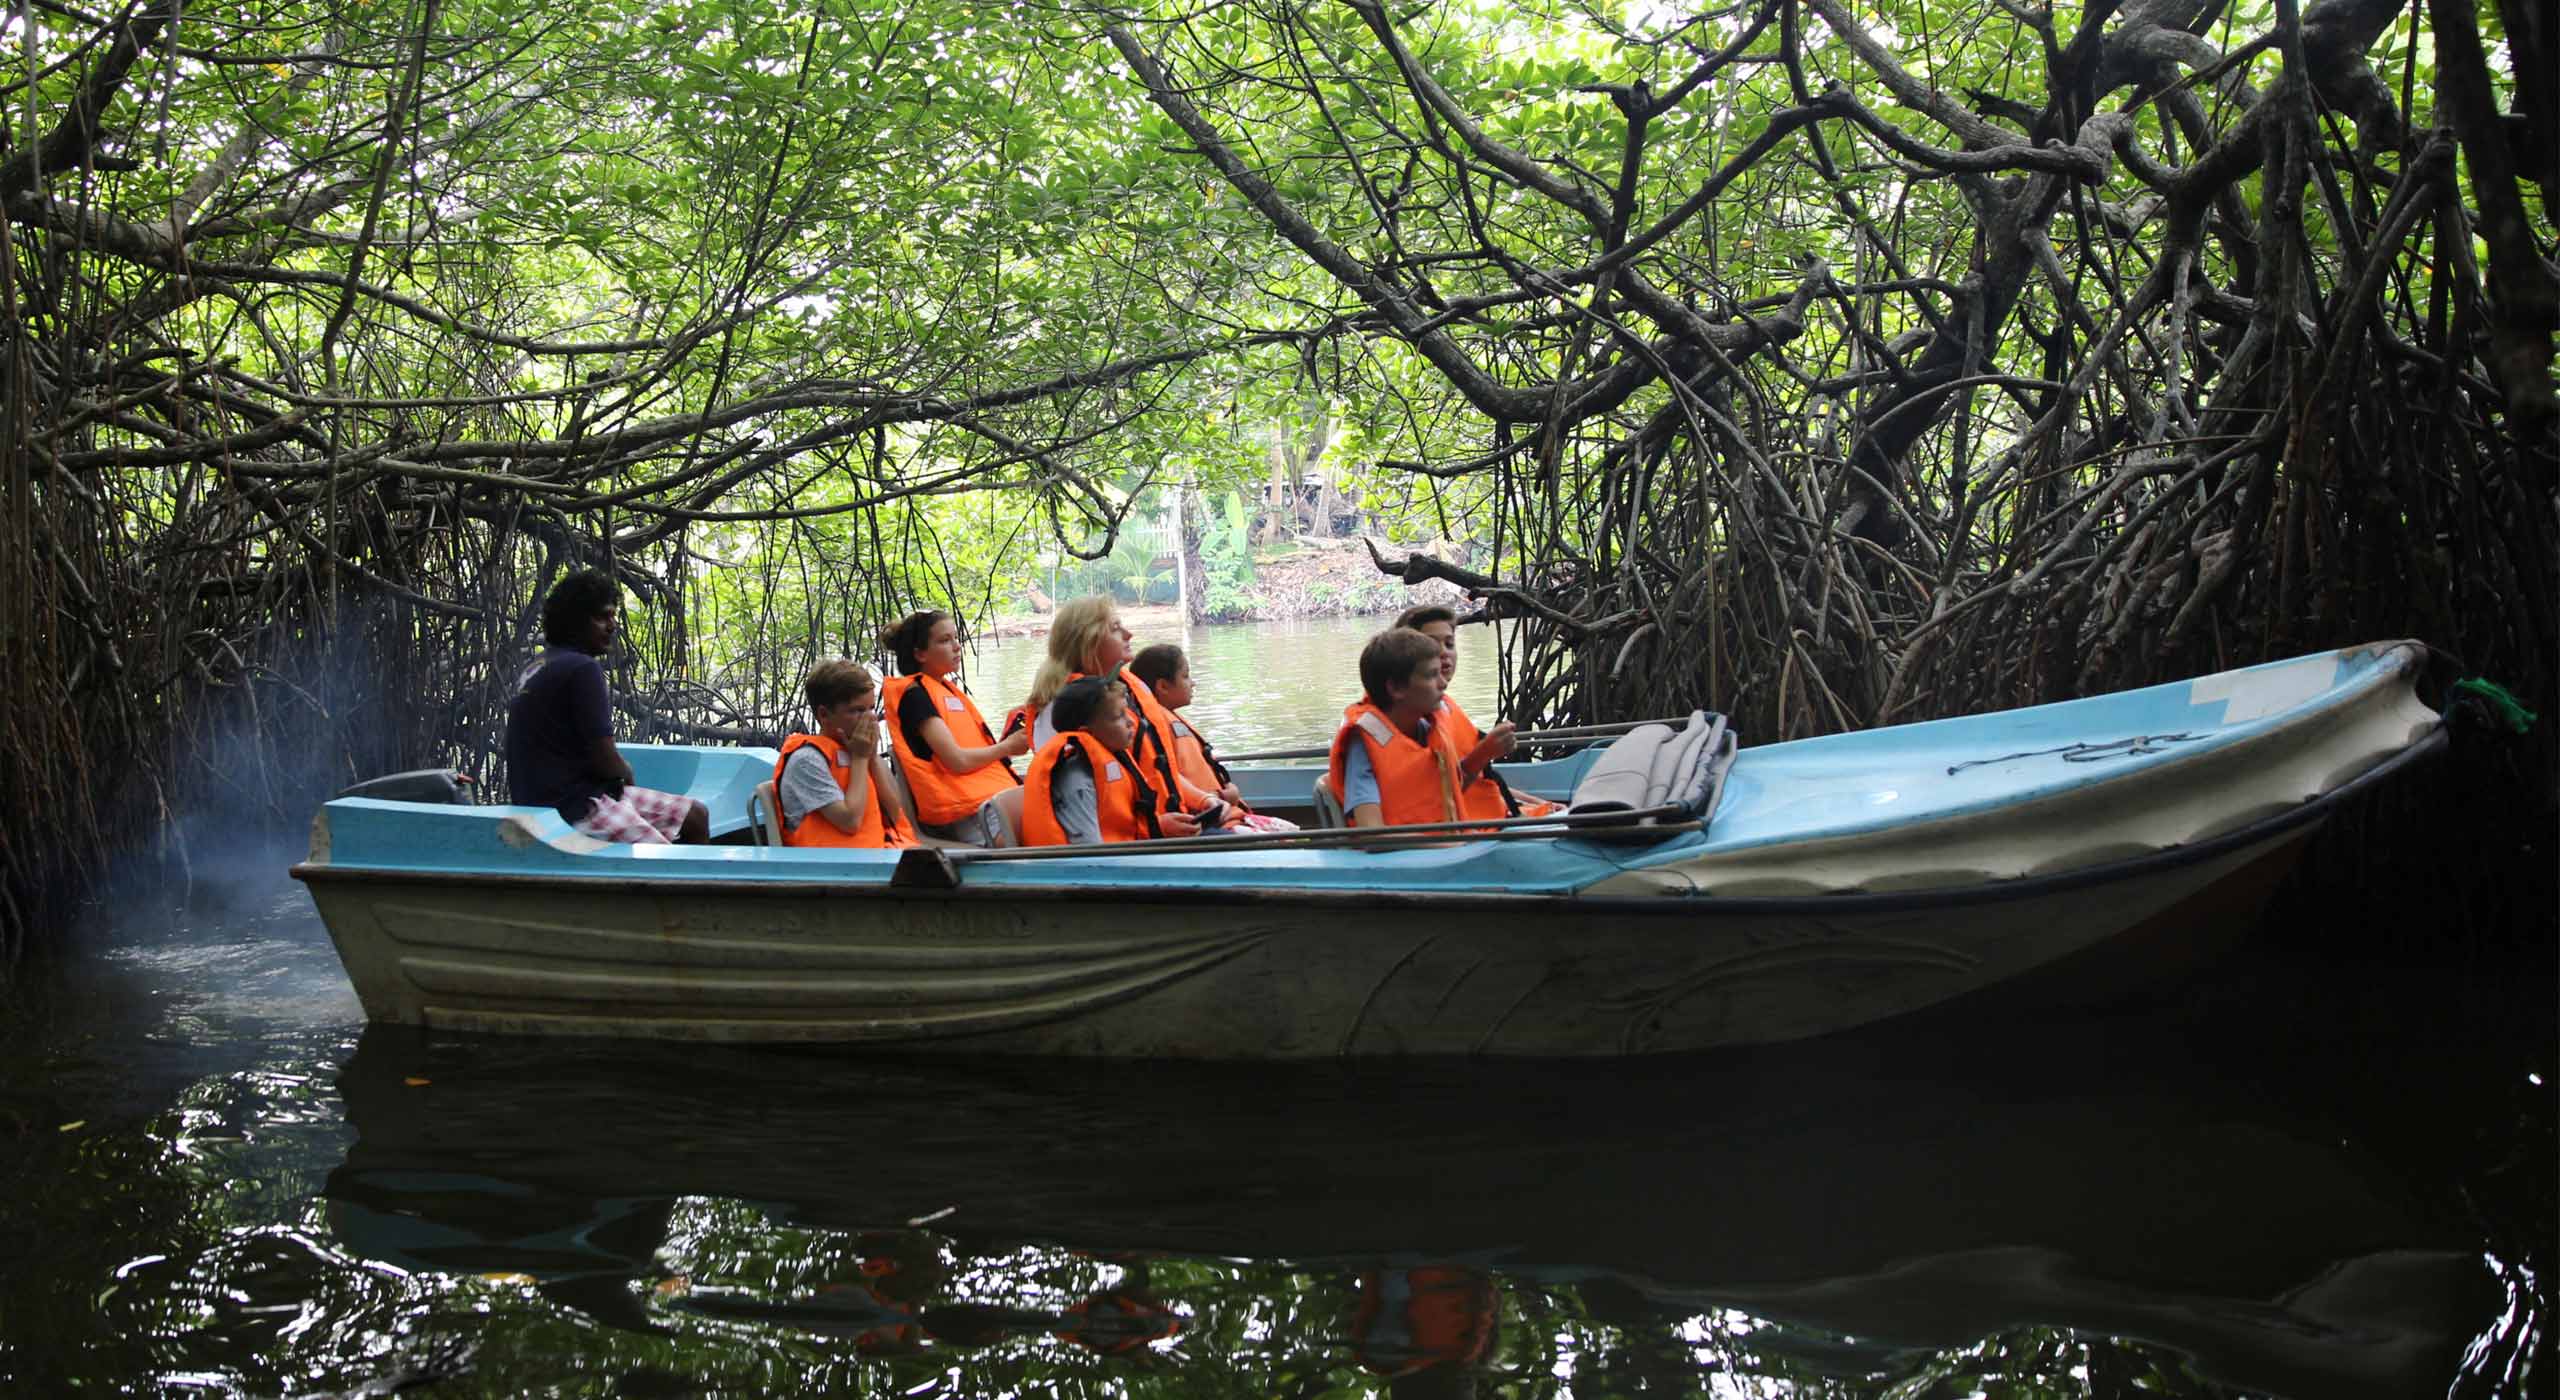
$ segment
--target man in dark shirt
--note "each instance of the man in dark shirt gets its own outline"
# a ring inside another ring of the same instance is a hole
[[[525,669],[509,707],[506,751],[510,792],[517,804],[551,806],[578,830],[607,841],[700,843],[708,840],[707,808],[691,798],[634,785],[632,770],[613,740],[606,678],[598,658],[609,650],[619,631],[619,589],[607,575],[590,569],[569,575],[553,588],[542,605],[546,650]]]

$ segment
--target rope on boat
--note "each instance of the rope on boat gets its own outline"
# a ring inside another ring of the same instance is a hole
[[[2146,734],[2099,742],[2085,741],[2049,748],[2005,754],[1997,757],[1965,761],[1948,767],[1945,772],[1951,777],[1968,768],[2004,763],[2019,759],[2059,755],[2064,762],[2083,763],[2124,756],[2146,756],[2167,751],[2165,745],[2189,742],[2205,737],[2200,733],[2179,732],[2158,735]]]
[[[2528,733],[2538,720],[2537,713],[2526,707],[2515,695],[2496,683],[2481,677],[2466,677],[2455,682],[2450,688],[2458,697],[2468,699],[2479,712],[2481,717],[2515,735]]]

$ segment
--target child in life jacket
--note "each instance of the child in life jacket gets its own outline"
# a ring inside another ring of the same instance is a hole
[[[1511,815],[1508,802],[1489,774],[1502,742],[1488,735],[1464,750],[1440,705],[1444,686],[1443,653],[1440,642],[1411,628],[1392,628],[1370,639],[1358,662],[1365,699],[1349,708],[1331,747],[1327,781],[1354,827],[1425,824],[1477,819],[1498,821]]]
[[[1066,684],[1048,704],[1057,731],[1033,756],[1026,776],[1021,838],[1025,846],[1098,844],[1201,834],[1205,824],[1150,781],[1155,775],[1130,757],[1129,747],[1135,728],[1124,687],[1100,677],[1086,676]]]
[[[997,739],[969,693],[956,682],[962,653],[956,620],[945,612],[918,611],[882,633],[879,642],[900,672],[884,686],[883,701],[900,767],[914,801],[918,823],[926,834],[981,847],[1005,845],[1005,824],[998,811],[998,796],[1019,786],[1009,760],[1030,751],[1031,734],[1020,730]]]
[[[1434,638],[1443,647],[1441,721],[1450,724],[1458,747],[1465,751],[1488,739],[1499,744],[1496,760],[1510,755],[1515,746],[1515,724],[1502,720],[1490,731],[1480,731],[1448,690],[1453,685],[1457,659],[1457,631],[1455,610],[1443,605],[1419,605],[1400,614],[1394,625],[1419,631]],[[1562,810],[1562,805],[1537,796],[1512,793],[1497,772],[1492,780],[1500,786],[1505,798],[1519,816],[1542,816]]]
[[[818,732],[789,735],[781,747],[774,774],[785,846],[802,847],[899,848],[918,844],[898,801],[879,751],[879,721],[875,703],[876,683],[868,670],[852,661],[838,660],[820,664],[805,678],[804,689]]]
[[[1196,788],[1214,793],[1228,805],[1226,829],[1245,832],[1281,832],[1298,830],[1296,823],[1251,811],[1208,740],[1182,711],[1192,702],[1195,693],[1190,666],[1181,647],[1168,643],[1145,647],[1127,664],[1126,671],[1146,686],[1170,719],[1168,738],[1177,773]]]

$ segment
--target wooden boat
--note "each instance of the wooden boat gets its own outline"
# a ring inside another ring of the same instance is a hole
[[[1435,1055],[1622,1056],[1810,1037],[2008,988],[2042,998],[2103,984],[2248,922],[2309,831],[2342,800],[2441,745],[2441,721],[2414,693],[2425,649],[2392,642],[2328,652],[2110,696],[1735,750],[1713,717],[1637,731],[1588,756],[1515,773],[1531,791],[1576,772],[1564,819],[1474,834],[1428,828],[1176,841],[1088,850],[875,852],[606,844],[575,832],[549,810],[339,798],[317,816],[309,860],[298,865],[372,1020],[483,1032],[886,1044],[964,1052],[1220,1058]],[[700,797],[718,834],[742,832],[771,751],[625,746],[642,783]],[[1313,768],[1252,772],[1247,791],[1309,791]]]

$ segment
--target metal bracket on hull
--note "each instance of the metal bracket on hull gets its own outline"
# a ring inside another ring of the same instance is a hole
[[[891,888],[926,889],[951,889],[960,886],[960,876],[957,866],[945,851],[939,848],[915,847],[903,851],[889,881]]]

